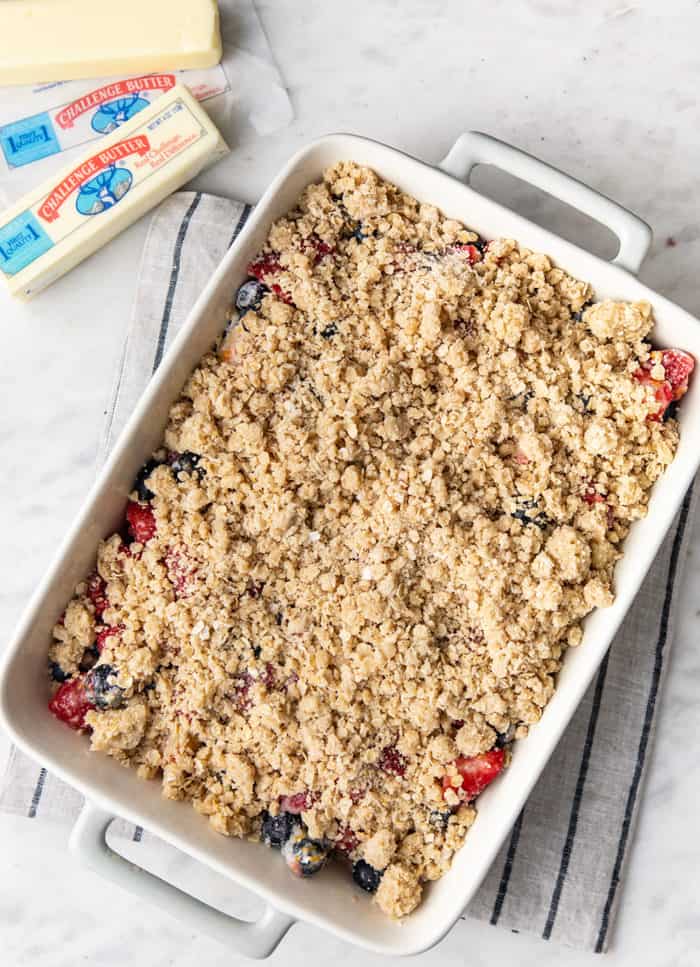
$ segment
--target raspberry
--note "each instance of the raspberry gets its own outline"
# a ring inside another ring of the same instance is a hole
[[[273,283],[270,287],[271,291],[283,302],[289,305],[294,305],[293,301],[290,295],[283,290],[279,284]]]
[[[299,814],[310,809],[318,798],[317,794],[307,790],[296,794],[280,796],[279,803],[280,810],[295,815]]]
[[[475,798],[494,780],[504,767],[505,755],[503,748],[494,748],[488,752],[470,758],[462,757],[456,759],[454,763],[459,774],[458,778],[454,779],[449,775],[444,776],[442,782],[443,792],[449,789],[459,790],[461,798],[470,801]]]
[[[127,504],[126,516],[131,534],[134,540],[139,543],[144,544],[150,540],[156,533],[156,526],[155,517],[151,508],[149,505],[144,505],[131,501]]]
[[[73,729],[78,730],[85,728],[85,716],[87,712],[95,708],[86,695],[82,678],[76,678],[65,682],[59,688],[50,701],[48,706],[53,715]]]
[[[400,777],[404,776],[407,764],[406,760],[401,754],[395,746],[387,746],[382,751],[378,761],[379,768],[385,772]]]
[[[680,399],[688,389],[688,380],[695,367],[695,360],[691,355],[682,350],[670,349],[662,352],[662,362],[667,380],[669,381],[674,392],[674,400]]]
[[[106,593],[106,583],[97,572],[93,572],[87,579],[87,595],[94,607],[96,617],[100,617],[109,604]]]
[[[96,642],[97,650],[101,653],[106,643],[108,637],[120,634],[124,627],[122,624],[118,626],[103,626],[96,636]]]
[[[256,278],[261,282],[269,286],[270,290],[282,301],[289,305],[293,305],[293,301],[290,295],[284,291],[278,283],[271,283],[268,278],[284,270],[279,261],[279,257],[277,253],[268,253],[260,256],[249,264],[247,268],[248,274]]]
[[[582,495],[583,500],[590,505],[592,505],[596,503],[605,502],[605,496],[596,491],[593,482],[588,482],[586,489]]]
[[[282,267],[279,261],[279,256],[275,253],[268,253],[260,256],[256,259],[250,262],[247,268],[247,273],[256,278],[261,282],[265,283],[268,276],[282,271]]]
[[[246,671],[236,678],[233,698],[237,707],[240,712],[245,712],[249,710],[253,704],[253,700],[249,693],[254,681],[252,675]]]
[[[334,253],[335,249],[331,246],[324,242],[316,235],[311,235],[305,240],[304,247],[308,249],[312,249],[315,253],[314,264],[317,265],[324,258],[329,255]]]
[[[359,844],[359,839],[353,830],[349,827],[344,827],[340,832],[338,837],[334,843],[334,849],[342,853],[350,854],[356,849]]]

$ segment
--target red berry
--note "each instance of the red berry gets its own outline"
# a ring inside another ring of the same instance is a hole
[[[156,532],[156,523],[154,514],[150,506],[131,501],[127,505],[126,515],[130,531],[133,538],[136,542],[144,544],[154,536]]]
[[[120,633],[123,629],[123,624],[118,626],[103,626],[96,636],[96,645],[99,652],[101,653],[106,643],[108,637],[121,634]]]
[[[279,256],[275,253],[267,253],[250,262],[247,268],[248,274],[256,278],[265,284],[268,276],[282,271],[282,267],[279,261]]]
[[[468,259],[470,266],[480,261],[482,257],[482,253],[476,245],[469,243],[456,243],[450,247],[452,250],[457,251],[465,255]]]
[[[601,502],[605,503],[605,497],[596,491],[592,482],[589,482],[582,496],[583,500],[590,505]]]
[[[658,409],[647,417],[648,421],[656,422],[660,421],[671,402],[680,400],[688,390],[688,379],[694,368],[695,362],[691,355],[682,350],[670,349],[662,351],[653,351],[649,360],[644,363],[633,375],[642,384],[648,386],[654,390],[654,399],[660,404]],[[651,369],[660,362],[663,367],[665,374],[665,380],[654,379],[651,375]]]
[[[312,792],[307,790],[294,794],[281,796],[279,800],[280,811],[287,812],[296,815],[311,809],[318,796]]]
[[[662,352],[662,362],[667,380],[669,381],[674,392],[674,400],[680,399],[687,391],[689,378],[695,367],[695,359],[685,351],[673,349],[669,349]]]
[[[247,712],[253,704],[253,700],[249,693],[254,681],[252,675],[247,671],[236,677],[234,688],[234,700],[237,707],[240,712]]]
[[[196,568],[189,559],[185,550],[170,548],[166,554],[164,559],[169,580],[173,584],[176,598],[184,597],[192,591],[191,582],[196,572]]]
[[[271,291],[283,302],[289,305],[294,305],[293,301],[290,295],[283,290],[279,284],[273,283],[270,287]]]
[[[304,244],[306,248],[311,248],[315,253],[314,263],[317,264],[326,256],[332,254],[335,250],[334,248],[326,243],[316,235],[311,235],[306,239]]]
[[[249,263],[247,270],[248,274],[255,277],[261,282],[269,286],[270,290],[282,301],[292,306],[293,302],[291,296],[282,289],[280,285],[269,281],[270,277],[284,270],[279,261],[279,257],[277,253],[266,253]]]
[[[97,572],[93,572],[87,579],[87,595],[94,607],[96,616],[100,617],[109,604],[106,593],[106,583]]]
[[[367,788],[357,788],[349,790],[348,795],[352,802],[356,805],[363,799],[367,792]]]
[[[346,854],[350,854],[356,849],[359,844],[359,840],[356,834],[350,827],[344,827],[335,841],[334,848],[338,851]]]
[[[273,691],[277,686],[277,678],[275,668],[273,664],[269,662],[267,662],[262,673],[261,673],[260,678],[268,691]]]
[[[53,715],[70,727],[77,730],[85,728],[85,714],[96,707],[87,699],[82,678],[75,678],[67,681],[61,685],[50,701],[48,706]]]
[[[382,751],[379,758],[378,763],[380,769],[387,773],[402,777],[404,776],[407,764],[406,760],[401,754],[395,746],[387,746]]]
[[[445,775],[442,781],[443,793],[450,788],[460,790],[460,798],[470,801],[478,796],[498,775],[503,770],[505,755],[503,748],[494,748],[488,752],[474,757],[461,757],[455,760],[455,765],[459,775],[459,779],[454,779],[449,775]]]

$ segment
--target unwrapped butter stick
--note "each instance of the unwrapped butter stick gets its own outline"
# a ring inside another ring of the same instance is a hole
[[[102,0],[0,0],[0,84],[34,84],[43,82],[180,69],[210,67],[221,61],[222,49],[217,1],[213,0],[119,0],[114,5]]]
[[[26,299],[56,280],[197,174],[208,164],[226,155],[228,148],[206,113],[183,85],[175,85],[171,90],[96,144],[78,161],[62,169],[0,216],[0,272],[13,296]]]

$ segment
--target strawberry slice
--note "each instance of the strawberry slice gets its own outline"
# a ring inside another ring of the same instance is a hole
[[[448,775],[444,776],[442,782],[443,793],[450,788],[460,791],[460,798],[470,801],[477,797],[498,775],[504,767],[505,751],[501,748],[494,748],[488,752],[474,757],[461,757],[455,760],[455,765],[459,774],[458,779]]]
[[[144,544],[154,536],[156,532],[156,526],[155,517],[150,506],[131,501],[127,504],[126,516],[130,532],[134,540],[139,543]]]
[[[670,349],[661,351],[657,349],[651,353],[650,358],[633,375],[640,383],[651,388],[654,393],[654,399],[659,403],[659,407],[646,418],[650,421],[657,422],[662,419],[670,403],[681,399],[687,391],[689,378],[695,366],[695,361],[691,355],[682,350]],[[659,363],[664,367],[665,377],[662,381],[651,377],[651,370]]]
[[[471,265],[472,265],[482,260],[482,254],[477,246],[471,243],[456,243],[449,247],[451,251],[455,251],[465,255]]]
[[[50,701],[48,706],[53,715],[71,728],[78,730],[85,728],[85,714],[96,707],[87,698],[82,678],[75,678],[64,682],[59,688]]]
[[[96,636],[96,644],[97,650],[101,653],[109,636],[119,635],[123,629],[123,625],[118,626],[103,626]]]
[[[87,579],[87,595],[94,607],[96,616],[99,618],[109,605],[108,599],[106,593],[106,583],[97,572],[93,572]]]

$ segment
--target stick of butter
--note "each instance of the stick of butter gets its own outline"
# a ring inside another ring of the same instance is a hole
[[[225,155],[229,150],[209,117],[183,85],[175,85],[170,91],[104,138],[77,162],[65,167],[23,198],[0,216],[0,272],[13,296],[26,299],[56,280],[198,173],[208,164]]]
[[[221,60],[222,50],[217,0],[119,0],[114,5],[101,0],[1,0],[0,7],[0,84],[31,84],[42,82],[179,69],[212,67]]]

